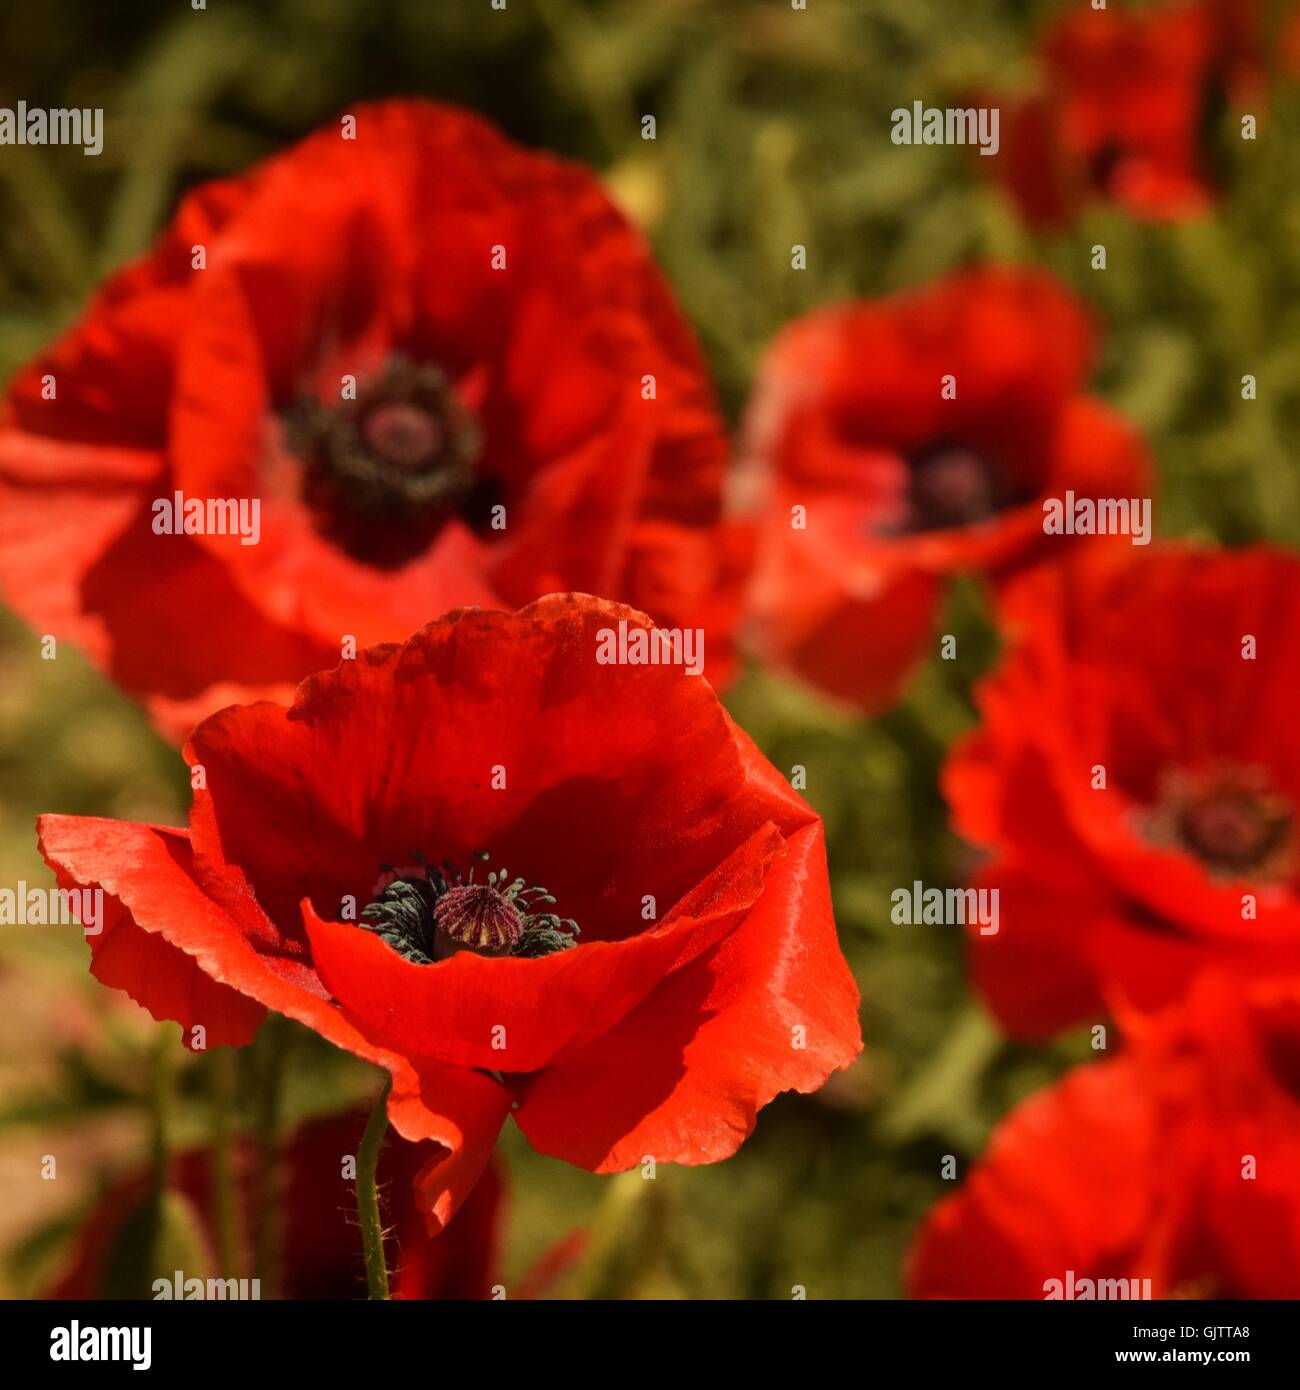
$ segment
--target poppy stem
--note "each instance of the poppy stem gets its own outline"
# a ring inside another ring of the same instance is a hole
[[[387,1300],[390,1295],[376,1180],[378,1157],[388,1125],[387,1104],[392,1078],[387,1077],[366,1127],[357,1156],[356,1185],[357,1203],[362,1235],[363,1254],[368,1286],[368,1295],[371,1300]]]
[[[221,1275],[226,1278],[240,1278],[243,1261],[240,1247],[238,1201],[234,1180],[231,1119],[236,1099],[236,1061],[233,1048],[217,1048],[211,1058],[212,1106],[211,1148],[218,1250]]]
[[[257,1156],[257,1176],[255,1202],[255,1269],[260,1280],[263,1297],[270,1299],[279,1297],[279,1135],[283,1086],[291,1035],[281,1019],[271,1016],[263,1027],[260,1042],[262,1049],[256,1112]]]
[[[169,1217],[174,1216],[168,1193],[169,1157],[173,1136],[173,1113],[175,1105],[177,1064],[174,1039],[170,1027],[160,1026],[154,1038],[149,1065],[148,1098],[150,1125],[150,1189],[147,1201],[141,1210],[141,1225],[137,1235],[138,1245],[130,1261],[132,1267],[125,1276],[126,1284],[133,1285],[138,1279],[141,1290],[149,1281],[153,1270],[158,1267],[169,1233]],[[143,1297],[144,1293],[136,1291],[132,1296]]]
[[[167,1185],[171,1122],[175,1083],[175,1062],[174,1045],[169,1028],[159,1028],[154,1048],[151,1103],[152,1118],[151,1165],[154,1202],[160,1208]]]

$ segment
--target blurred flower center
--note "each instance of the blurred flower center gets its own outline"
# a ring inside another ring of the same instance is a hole
[[[1198,858],[1216,876],[1238,876],[1248,873],[1261,880],[1280,882],[1288,877],[1294,845],[1294,813],[1289,801],[1271,788],[1264,773],[1257,769],[1226,767],[1198,776],[1181,772],[1169,777],[1147,829],[1157,843],[1178,845]]]
[[[510,881],[506,869],[489,873],[486,882],[474,882],[474,867],[466,880],[455,866],[430,867],[421,855],[414,854],[412,863],[399,869],[385,867],[373,900],[362,912],[359,926],[376,934],[402,956],[418,964],[430,964],[466,950],[483,956],[539,957],[575,946],[578,924],[546,910],[556,901],[543,887],[527,886],[521,877]]]
[[[907,531],[925,531],[964,526],[988,519],[1007,504],[1008,499],[1000,477],[983,454],[961,444],[944,442],[926,447],[908,457],[909,479]]]
[[[1112,182],[1128,155],[1124,145],[1114,138],[1105,141],[1093,152],[1088,162],[1089,181],[1092,188],[1102,193],[1110,193]]]
[[[425,550],[448,519],[458,515],[476,526],[490,505],[491,484],[476,472],[482,449],[482,431],[438,366],[394,355],[379,372],[359,385],[355,399],[326,404],[314,398],[296,403],[284,416],[287,442],[302,466],[301,494],[319,532],[354,558],[380,568],[397,568]]]
[[[406,403],[379,405],[365,417],[363,429],[367,444],[377,457],[390,463],[397,469],[417,471],[427,468],[439,458],[443,437],[440,422],[422,406]]]

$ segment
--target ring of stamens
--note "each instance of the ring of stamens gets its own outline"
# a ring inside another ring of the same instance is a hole
[[[1000,462],[983,450],[954,440],[929,441],[905,454],[906,486],[899,517],[886,528],[890,533],[917,534],[980,525],[1023,499]]]
[[[1201,861],[1214,878],[1248,877],[1264,882],[1283,882],[1293,868],[1296,833],[1294,811],[1287,799],[1275,790],[1262,770],[1226,764],[1195,775],[1182,770],[1165,775],[1156,804],[1143,815],[1142,826],[1147,838],[1157,844],[1182,849]]]
[[[468,508],[472,513],[488,481],[477,475],[484,437],[477,421],[462,404],[450,379],[437,364],[416,362],[395,353],[376,374],[361,381],[355,398],[326,403],[313,396],[298,401],[282,415],[286,444],[301,465],[301,495],[321,533],[356,558],[381,567],[396,567],[422,551],[446,520]]]
[[[521,876],[511,880],[506,869],[489,872],[486,881],[475,881],[473,865],[467,879],[451,862],[431,867],[420,853],[412,854],[413,863],[398,869],[385,865],[372,902],[362,911],[359,926],[374,933],[405,958],[424,966],[464,951],[491,957],[511,956],[535,958],[573,947],[580,931],[576,922],[547,910],[556,900],[542,886],[528,885]],[[489,855],[482,851],[475,858],[485,862]]]

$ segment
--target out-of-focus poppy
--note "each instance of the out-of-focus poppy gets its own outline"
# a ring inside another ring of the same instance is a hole
[[[962,272],[915,292],[818,311],[785,328],[763,362],[750,408],[738,510],[758,518],[749,606],[752,643],[763,657],[858,710],[876,711],[892,703],[934,639],[934,626],[950,577],[965,570],[997,578],[1073,542],[1073,537],[1045,535],[1044,499],[1129,497],[1146,491],[1147,453],[1132,429],[1084,388],[1096,340],[1089,316],[1065,288],[1043,273],[996,268]]]
[[[1246,996],[1237,984],[1206,978],[1185,1004],[1155,1017],[1129,1019],[1125,1049],[1116,1059],[1078,1066],[1058,1083],[1021,1104],[998,1126],[985,1156],[959,1191],[939,1204],[926,1221],[909,1259],[907,1283],[914,1296],[961,1298],[1294,1298],[1300,1295],[1300,985],[1257,985]]]
[[[1300,749],[1291,712],[1300,683],[1300,560],[1265,547],[1236,553],[1173,544],[1146,551],[1079,552],[1070,562],[1023,578],[1006,596],[1004,619],[1012,644],[1001,665],[977,692],[982,725],[951,753],[944,779],[956,826],[971,842],[992,852],[974,882],[1000,893],[998,933],[971,932],[976,983],[1005,1027],[1019,1035],[1040,1036],[1098,1014],[1114,992],[1145,1008],[1177,998],[1197,971],[1209,967],[1241,976],[1300,973],[1299,859]]]
[[[642,237],[614,207],[590,172],[516,145],[475,115],[423,101],[369,104],[239,178],[192,191],[152,251],[108,280],[77,325],[14,378],[0,413],[0,582],[9,603],[40,631],[74,639],[176,739],[215,708],[265,695],[287,699],[297,681],[362,645],[403,639],[439,613],[464,604],[515,607],[552,591],[580,589],[632,603],[668,626],[710,624],[710,675],[717,680],[728,661],[718,522],[726,443],[703,359]]]
[[[1054,24],[1041,41],[1041,87],[1018,102],[1003,102],[1004,130],[1000,152],[991,162],[1029,224],[1044,227],[1066,226],[1091,199],[1111,201],[1139,218],[1164,221],[1197,215],[1209,209],[1220,192],[1222,123],[1227,107],[1247,104],[1261,89],[1263,72],[1255,0],[1193,0],[1148,10],[1080,7]]]

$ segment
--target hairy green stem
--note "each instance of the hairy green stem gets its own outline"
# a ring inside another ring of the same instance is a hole
[[[392,1079],[387,1077],[367,1124],[357,1156],[356,1192],[369,1299],[384,1300],[389,1299],[389,1286],[376,1180],[376,1173],[380,1149],[387,1129],[387,1103]]]

